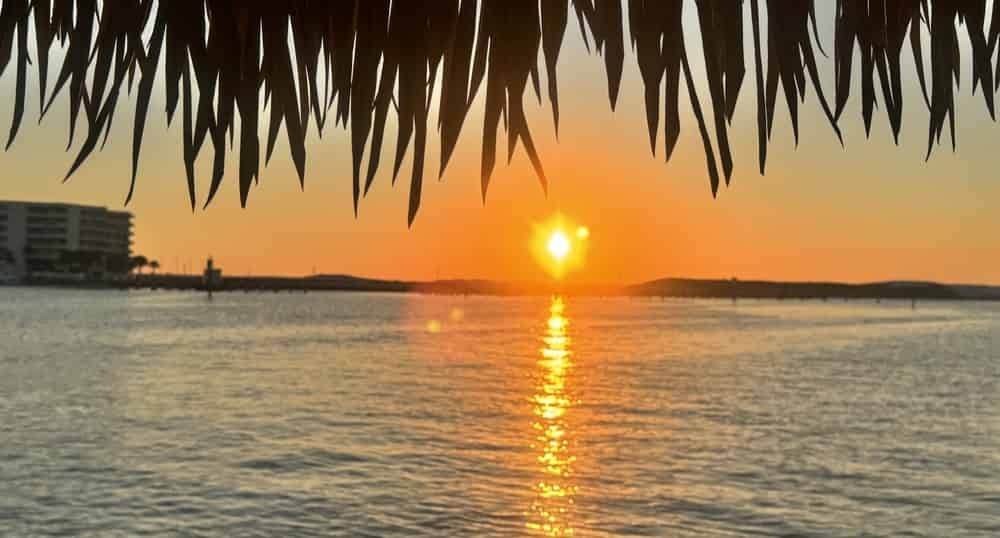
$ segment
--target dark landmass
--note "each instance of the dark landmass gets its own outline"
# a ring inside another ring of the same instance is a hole
[[[623,286],[592,284],[571,284],[524,282],[509,282],[485,280],[439,280],[427,282],[415,283],[414,291],[432,294],[457,295],[492,295],[515,296],[528,296],[551,295],[556,294],[578,296],[617,296],[626,294]]]
[[[930,282],[892,282],[853,284],[826,282],[788,282],[721,280],[661,279],[626,288],[629,295],[675,297],[723,298],[801,299],[925,299],[948,300],[973,299],[1000,299],[1000,295],[989,295],[988,290],[1000,291],[996,288],[983,287],[978,291]]]
[[[210,288],[216,292],[239,291],[251,292],[310,291],[334,291],[389,292],[402,293],[416,291],[414,282],[365,278],[346,275],[316,275],[308,277],[242,276],[224,276],[221,282],[214,283]],[[136,275],[131,279],[112,283],[114,287],[130,288],[207,291],[208,287],[201,276],[189,275],[148,275]]]
[[[212,286],[212,291],[221,292],[339,291],[413,293],[456,295],[532,296],[559,294],[575,296],[625,296],[741,299],[890,299],[913,300],[1000,300],[1000,287],[977,285],[952,285],[929,282],[911,282],[903,281],[857,284],[826,282],[787,282],[667,278],[629,286],[514,282],[469,279],[463,280],[410,281],[374,279],[343,275],[316,275],[308,277],[228,276]],[[104,284],[111,287],[125,289],[154,289],[208,291],[201,276],[161,274],[145,274]],[[54,284],[90,287],[94,285],[76,281],[49,282],[27,281],[37,285]]]
[[[449,280],[413,283],[411,291],[438,294],[485,295],[549,295],[554,293],[578,296],[637,296],[699,298],[816,299],[1000,300],[1000,287],[980,286],[956,286],[931,282],[889,282],[858,284],[826,282],[783,282],[668,278],[627,286],[583,284],[569,284],[561,286],[536,283],[513,283],[485,280]]]
[[[1000,300],[1000,287],[994,286],[970,285],[953,285],[952,287],[963,298],[977,300]]]

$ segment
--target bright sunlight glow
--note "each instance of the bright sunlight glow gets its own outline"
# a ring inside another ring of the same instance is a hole
[[[570,242],[566,235],[561,230],[557,230],[552,233],[549,239],[547,246],[549,252],[555,260],[560,262],[566,258],[570,251]]]
[[[583,270],[590,245],[590,230],[585,226],[568,218],[562,214],[556,213],[544,221],[533,223],[533,227],[531,239],[531,253],[542,269],[552,277],[556,279],[562,279],[570,273]]]

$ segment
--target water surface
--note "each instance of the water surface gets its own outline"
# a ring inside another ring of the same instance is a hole
[[[1000,536],[1000,308],[987,304],[852,303],[595,299],[519,299],[363,294],[219,294],[211,303],[198,294],[0,288],[0,535],[21,536],[776,536]]]

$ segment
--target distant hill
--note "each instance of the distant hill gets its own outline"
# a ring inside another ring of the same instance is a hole
[[[666,278],[624,288],[627,295],[652,296],[721,298],[814,299],[835,298],[933,299],[942,300],[971,299],[1000,300],[1000,288],[984,286],[954,286],[931,282],[915,282],[899,281],[859,284],[851,284],[828,282],[786,282]]]
[[[712,298],[824,299],[843,298],[954,300],[1000,300],[1000,287],[978,286],[954,286],[932,282],[896,281],[860,284],[850,284],[831,282],[788,282],[665,278],[630,286],[596,285],[508,282],[485,280],[442,280],[413,284],[413,291],[436,294],[489,295],[545,295],[555,293],[570,295],[615,296],[646,296]]]
[[[969,299],[992,300],[1000,300],[1000,287],[992,286],[970,285],[955,285],[951,287],[964,298]]]
[[[322,289],[352,291],[412,291],[416,284],[412,282],[393,280],[374,279],[341,274],[318,274],[300,279],[311,289]]]
[[[574,296],[642,296],[708,298],[827,299],[855,298],[886,299],[975,300],[1000,300],[1000,287],[973,285],[949,285],[931,282],[896,281],[864,284],[850,284],[830,282],[790,282],[665,278],[630,286],[586,284],[568,284],[552,282],[510,282],[480,279],[461,279],[426,281],[383,280],[340,274],[322,274],[306,277],[226,276],[220,284],[214,287],[214,291],[264,291],[268,290],[406,292],[448,295],[483,295],[512,296],[564,294]],[[147,274],[113,284],[122,287],[177,289],[204,289],[201,277],[188,275]]]
[[[414,291],[435,294],[462,295],[536,296],[543,295],[560,294],[582,296],[608,296],[621,295],[624,290],[621,286],[589,284],[566,284],[551,282],[510,282],[478,279],[470,280],[455,279],[457,280],[440,280],[414,284]]]

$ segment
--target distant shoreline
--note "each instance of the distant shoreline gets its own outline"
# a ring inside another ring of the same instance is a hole
[[[541,296],[556,294],[572,296],[622,296],[737,299],[821,299],[976,300],[1000,302],[1000,287],[940,284],[932,282],[888,282],[857,284],[830,282],[787,282],[668,278],[626,286],[613,285],[522,283],[485,280],[457,280],[411,281],[373,279],[343,275],[319,275],[308,277],[265,277],[247,276],[225,277],[222,282],[212,286],[212,292],[366,292],[419,293],[441,295]],[[192,275],[144,274],[125,280],[109,282],[26,281],[24,285],[93,289],[139,289],[193,291],[209,291],[201,277]]]

